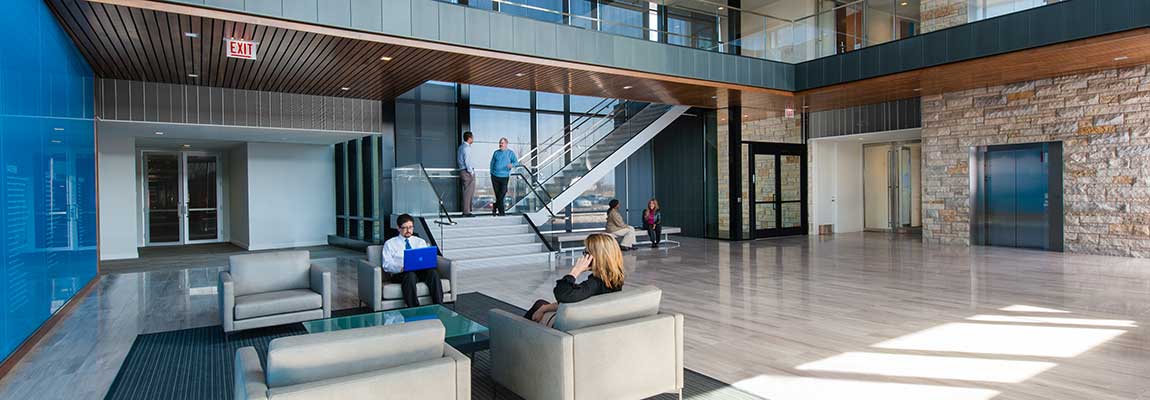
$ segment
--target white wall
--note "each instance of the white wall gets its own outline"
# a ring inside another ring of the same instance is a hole
[[[98,139],[99,214],[100,260],[129,259],[138,258],[137,246],[139,242],[138,232],[139,222],[137,205],[138,195],[136,176],[136,161],[135,138],[127,135],[101,134]]]
[[[247,183],[248,249],[253,250],[321,245],[326,244],[328,235],[335,233],[335,184],[334,153],[331,146],[271,143],[247,143],[246,148],[247,158],[246,173]]]
[[[233,149],[229,153],[228,162],[229,166],[228,187],[230,195],[226,198],[225,203],[229,213],[229,217],[226,221],[229,228],[231,242],[243,248],[248,249],[250,240],[249,235],[248,198],[247,145],[243,144]]]
[[[863,230],[862,171],[862,142],[813,140],[815,163],[812,167],[812,208],[814,212],[812,216],[811,233],[816,235],[820,224],[834,224],[834,233],[858,232]]]

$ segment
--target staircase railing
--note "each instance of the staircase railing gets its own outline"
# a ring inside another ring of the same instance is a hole
[[[434,186],[431,175],[421,164],[412,164],[393,169],[393,180],[392,201],[394,213],[405,213],[415,216],[436,218],[435,223],[442,225],[454,225],[455,223],[447,209],[442,196]]]

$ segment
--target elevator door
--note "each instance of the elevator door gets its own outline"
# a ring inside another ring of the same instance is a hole
[[[1044,165],[1045,157],[1042,147],[990,151],[986,153],[985,175],[986,199],[986,232],[988,245],[1042,249],[1046,247],[1046,218],[1048,202],[1048,188],[1047,169]]]

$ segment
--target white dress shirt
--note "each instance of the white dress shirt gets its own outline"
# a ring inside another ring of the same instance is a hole
[[[415,236],[409,238],[405,238],[401,235],[388,240],[383,244],[382,251],[382,268],[385,272],[392,273],[398,273],[403,271],[404,259],[404,252],[406,249],[405,239],[409,242],[412,249],[428,247],[427,242],[420,238]]]

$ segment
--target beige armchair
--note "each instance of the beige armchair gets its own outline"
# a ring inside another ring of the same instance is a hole
[[[661,291],[653,287],[641,287],[610,294],[596,296],[578,303],[560,304],[553,329],[502,310],[489,310],[490,349],[493,380],[525,399],[598,400],[645,398],[663,393],[678,393],[681,397],[683,385],[683,317],[679,314],[658,313]]]
[[[265,370],[254,347],[239,348],[235,356],[234,398],[238,400],[277,399],[335,399],[346,400],[369,399],[471,400],[471,374],[470,359],[444,343],[445,329],[438,319],[279,338],[270,341]]]
[[[221,319],[223,330],[227,332],[326,318],[331,318],[333,282],[330,270],[310,264],[310,253],[306,251],[277,252],[236,255],[229,257],[229,269],[219,273],[218,293]]]
[[[382,269],[382,245],[373,245],[366,248],[367,260],[359,260],[357,267],[358,285],[358,295],[361,302],[369,307],[374,311],[381,311],[402,308],[406,307],[402,294],[402,284],[390,282],[391,276]],[[451,261],[439,255],[437,263],[437,269],[441,279],[441,283],[444,294],[443,303],[454,302],[454,295],[455,279]],[[417,295],[421,306],[432,303],[429,290],[423,282],[417,284]]]

